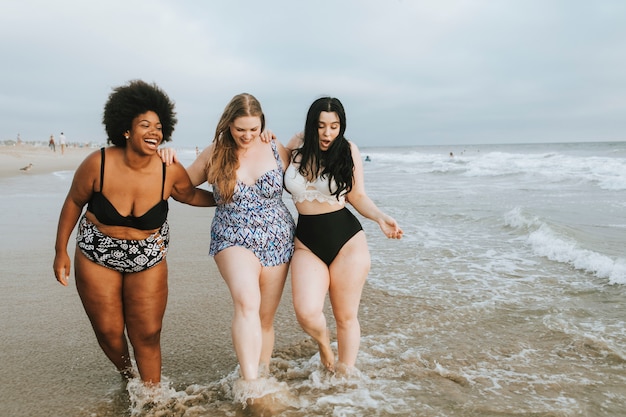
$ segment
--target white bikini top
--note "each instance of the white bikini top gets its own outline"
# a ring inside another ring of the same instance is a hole
[[[325,202],[331,204],[336,204],[345,205],[345,191],[338,198],[331,194],[329,187],[329,180],[327,175],[318,177],[313,181],[309,181],[298,172],[299,165],[292,162],[288,167],[285,173],[284,181],[284,185],[287,190],[292,196],[294,202],[299,203],[305,201],[314,201]],[[333,191],[337,190],[337,185],[333,180],[331,186]]]

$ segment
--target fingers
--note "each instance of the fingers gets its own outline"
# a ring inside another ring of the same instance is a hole
[[[69,267],[67,268],[62,268],[58,270],[55,269],[54,273],[56,278],[58,282],[64,286],[68,286],[69,272]]]
[[[390,233],[386,233],[386,234],[388,238],[397,239],[401,239],[403,234],[403,230],[398,226],[396,222],[393,219],[387,223],[389,227],[388,229]]]
[[[168,166],[172,164],[172,157],[171,150],[170,148],[166,148],[163,150],[163,154],[162,158],[166,164]]]
[[[164,163],[168,166],[174,163],[179,161],[176,152],[173,148],[159,148],[158,150],[157,148],[157,153],[161,158],[163,163]]]
[[[262,132],[261,131],[260,137],[263,142],[269,142],[273,139],[275,139],[277,138],[275,134],[269,129],[267,129]]]
[[[402,230],[395,230],[397,231],[393,231],[388,234],[387,235],[388,238],[395,239],[401,239],[403,234]]]

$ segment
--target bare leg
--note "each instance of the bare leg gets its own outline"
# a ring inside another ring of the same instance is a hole
[[[143,381],[148,384],[158,384],[161,379],[161,366],[162,362],[160,340],[163,319],[166,307],[168,295],[168,285],[167,281],[168,273],[167,264],[165,260],[151,268],[138,273],[126,274],[123,285],[125,316],[128,336],[132,345],[139,372]]]
[[[124,333],[125,327],[122,297],[122,274],[89,261],[79,250],[75,250],[75,273],[77,290],[83,304],[86,313],[91,323],[101,349],[122,375],[127,378],[131,376],[131,363],[127,340]]]
[[[281,299],[288,270],[289,265],[288,263],[272,267],[263,267],[260,280],[261,303],[260,308],[260,315],[262,335],[262,345],[260,357],[260,365],[269,370],[269,365],[273,351],[275,338],[274,331],[274,318]]]
[[[334,354],[330,346],[329,332],[323,310],[325,298],[329,288],[330,278],[327,266],[307,248],[296,239],[296,249],[291,264],[292,293],[294,308],[298,322],[306,333],[310,335],[318,344],[320,352],[320,358],[323,366],[330,371],[334,370]]]
[[[338,361],[349,368],[354,367],[358,353],[360,342],[360,327],[358,319],[358,313],[361,295],[370,267],[370,257],[364,232],[361,231],[348,241],[330,266],[330,284],[329,295],[334,315],[337,325]]]
[[[240,366],[243,379],[247,381],[258,379],[258,370],[262,347],[262,335],[260,315],[261,299],[260,285],[261,265],[257,257],[250,251],[241,247],[231,247],[221,251],[213,257],[224,280],[228,286],[233,300],[234,310],[231,333],[234,347]]]

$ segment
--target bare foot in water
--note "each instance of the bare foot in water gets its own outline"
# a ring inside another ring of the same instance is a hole
[[[135,378],[139,376],[138,375],[132,367],[129,367],[119,371],[121,376],[124,381],[127,381]]]
[[[334,363],[335,361],[334,354],[330,345],[330,332],[328,328],[326,331],[326,337],[323,343],[318,343],[320,355],[320,359],[323,366],[330,372],[334,372]]]
[[[348,379],[352,379],[354,378],[358,379],[362,376],[360,372],[355,366],[349,366],[341,362],[337,362],[335,366],[335,376]]]

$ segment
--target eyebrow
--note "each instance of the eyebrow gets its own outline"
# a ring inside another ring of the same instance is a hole
[[[150,120],[146,119],[142,119],[137,123],[142,123],[144,122],[149,123],[153,123]],[[160,125],[163,123],[159,121],[154,124]]]

